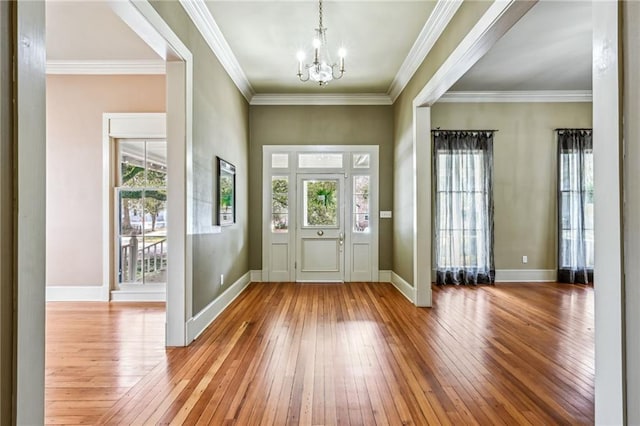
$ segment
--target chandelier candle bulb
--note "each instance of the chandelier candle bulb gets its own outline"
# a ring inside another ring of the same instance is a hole
[[[304,52],[300,51],[298,51],[296,57],[297,55],[298,63],[298,76],[300,76],[302,75],[303,63],[305,56]]]

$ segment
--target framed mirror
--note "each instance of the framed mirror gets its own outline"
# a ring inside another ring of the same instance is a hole
[[[235,166],[217,156],[217,207],[217,224],[221,226],[231,225],[235,223]]]

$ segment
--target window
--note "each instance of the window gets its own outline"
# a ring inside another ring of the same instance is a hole
[[[369,188],[370,176],[361,176],[357,175],[353,177],[353,204],[352,208],[353,214],[353,232],[369,232]]]
[[[339,209],[339,185],[337,180],[333,179],[303,179],[303,227],[314,227],[318,226],[329,227],[338,227]]]
[[[573,129],[558,130],[558,151],[559,173],[558,185],[559,219],[558,281],[572,283],[579,282],[584,283],[591,282],[593,277],[594,255],[594,242],[593,155],[591,130]]]
[[[370,167],[370,154],[366,153],[356,153],[353,156],[352,168],[357,169],[363,168],[366,169]]]
[[[275,169],[278,168],[284,168],[284,169],[288,168],[289,153],[273,153],[271,156],[271,167]]]
[[[277,232],[284,233],[288,232],[288,228],[289,212],[288,208],[289,186],[288,176],[272,176],[272,215],[271,226],[272,232]]]
[[[118,284],[127,284],[162,283],[166,282],[167,250],[166,206],[167,194],[166,140],[118,140],[117,197],[118,213],[117,217],[118,265]]]
[[[309,168],[343,168],[343,153],[300,153],[298,156],[298,168],[304,169]]]
[[[435,201],[436,267],[438,283],[473,284],[481,282],[492,282],[494,278],[493,255],[493,211],[492,188],[492,132],[450,131],[438,131],[434,133],[435,157]]]

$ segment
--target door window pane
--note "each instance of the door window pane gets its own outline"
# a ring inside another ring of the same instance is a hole
[[[369,188],[370,176],[353,176],[353,232],[369,232]]]
[[[357,153],[353,154],[353,165],[352,163],[353,168],[365,168],[365,169],[370,167],[370,154],[366,153]]]
[[[272,232],[288,232],[288,215],[289,211],[288,208],[289,186],[288,177],[284,176],[272,176],[272,215],[271,226]]]
[[[271,167],[274,168],[288,168],[288,164],[289,154],[285,153],[274,153],[272,154],[271,163]]]
[[[155,282],[160,283],[166,282],[167,251],[166,204],[166,190],[145,190],[143,194],[142,206],[144,215],[143,218],[144,227],[142,253],[143,271],[145,283]]]
[[[339,207],[338,203],[339,197],[338,193],[339,187],[337,180],[303,180],[303,211],[304,215],[303,224],[306,227],[321,226],[338,226],[338,211]]]
[[[299,168],[343,168],[343,153],[300,153],[298,158],[299,162]]]
[[[166,141],[162,140],[153,141],[137,140],[118,141],[119,155],[118,186],[142,188],[140,187],[165,187],[167,170],[166,163]]]

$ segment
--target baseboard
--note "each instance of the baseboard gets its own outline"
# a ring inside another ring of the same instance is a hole
[[[496,282],[555,282],[557,279],[557,270],[528,270],[522,269],[510,270],[504,269],[506,270],[496,270]]]
[[[199,336],[227,307],[237,297],[244,291],[251,281],[251,270],[241,277],[235,282],[217,298],[196,315],[187,321],[187,343],[189,344]]]
[[[161,290],[156,291],[142,290],[112,290],[111,293],[111,302],[166,302],[166,292]]]
[[[388,270],[379,270],[378,274],[379,282],[391,282],[392,280],[392,271]]]
[[[103,293],[103,289],[102,285],[98,285],[94,286],[46,286],[46,302],[65,301],[106,301]]]
[[[378,274],[378,282],[391,282],[391,277],[392,271],[388,270],[380,270]],[[251,282],[262,282],[262,270],[251,270],[250,272]]]
[[[390,270],[391,274],[391,278],[390,282],[397,288],[399,292],[405,296],[411,303],[415,303],[415,291],[414,287],[394,272]]]
[[[251,270],[250,273],[250,281],[253,282],[262,282],[262,270]]]

